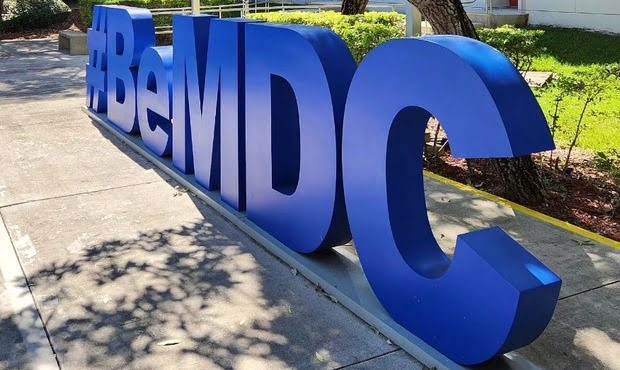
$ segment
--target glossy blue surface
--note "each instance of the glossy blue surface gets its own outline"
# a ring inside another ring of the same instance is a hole
[[[173,20],[173,123],[173,162],[176,168],[187,174],[196,173],[201,179],[201,184],[211,191],[219,188],[220,161],[219,156],[219,128],[214,119],[203,121],[203,99],[205,88],[205,79],[210,21],[216,17],[209,15],[174,15]],[[201,158],[195,162],[194,158]]]
[[[139,65],[137,84],[137,106],[140,134],[145,145],[158,156],[166,156],[171,154],[172,144],[172,126],[171,122],[172,114],[172,71],[173,55],[172,46],[147,48],[144,52]]]
[[[476,364],[530,343],[543,331],[554,311],[561,284],[558,277],[498,227],[459,235],[452,262],[440,249],[432,233],[426,210],[422,169],[422,159],[425,127],[432,113],[447,131],[453,154],[467,158],[509,157],[554,148],[543,114],[532,93],[518,72],[502,54],[480,42],[456,36],[436,36],[389,41],[372,50],[361,63],[352,81],[346,106],[343,139],[343,169],[346,204],[356,247],[367,278],[381,303],[396,321],[453,360],[462,364]]]
[[[155,45],[154,23],[150,12],[146,9],[117,6],[107,6],[107,89],[108,119],[117,126],[127,133],[138,133],[138,118],[136,112],[136,86],[137,68],[143,51],[147,48]]]
[[[86,105],[97,113],[107,112],[107,79],[106,75],[107,67],[106,44],[107,32],[107,7],[95,5],[93,11],[93,22],[92,27],[87,30],[87,44],[89,51],[89,61],[86,67],[86,72],[87,98]]]
[[[288,25],[250,24],[246,26],[246,106],[247,216],[260,227],[295,251],[308,253],[348,241],[350,237],[344,204],[339,154],[343,112],[348,86],[355,70],[355,62],[343,41],[331,31],[323,28]]]
[[[247,19],[235,18],[231,19],[213,19],[210,24],[203,111],[203,115],[208,122],[205,127],[219,126],[221,158],[220,189],[222,199],[237,210],[244,210],[246,202],[245,173],[246,163],[245,154],[245,24],[257,22]],[[200,173],[196,172],[196,178],[198,182],[206,186],[210,183],[209,178],[203,179]]]
[[[247,23],[256,23],[250,20],[240,19],[219,20],[210,16],[192,16],[180,15],[174,17],[174,30],[175,76],[185,76],[175,79],[174,95],[175,127],[173,158],[176,167],[187,173],[194,173],[197,182],[209,190],[221,190],[222,199],[239,211],[245,207],[245,48],[244,28]]]

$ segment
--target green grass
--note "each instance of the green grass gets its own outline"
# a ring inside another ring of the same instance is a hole
[[[580,71],[588,72],[598,65],[620,62],[620,35],[611,35],[575,29],[568,29],[548,27],[536,27],[545,31],[540,43],[547,49],[542,56],[535,58],[531,70],[544,71],[551,71],[557,74],[563,74],[570,75]],[[618,89],[610,89],[604,93],[601,101],[594,104],[593,109],[597,114],[590,114],[585,119],[586,127],[576,146],[597,152],[600,151],[607,152],[613,148],[620,149],[620,80],[617,84]],[[565,146],[569,144],[580,114],[581,104],[576,98],[569,98],[563,102],[564,110],[561,115],[559,124],[561,131],[556,134],[556,145]],[[551,93],[543,90],[539,97],[539,101],[550,123],[554,103]]]

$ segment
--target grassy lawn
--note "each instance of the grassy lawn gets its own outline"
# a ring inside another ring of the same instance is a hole
[[[551,71],[557,74],[565,74],[569,75],[579,71],[586,71],[598,65],[620,62],[620,35],[610,35],[575,29],[568,29],[548,27],[536,27],[545,31],[541,41],[546,50],[543,55],[535,59],[531,69],[539,71]],[[596,115],[590,114],[585,120],[587,126],[580,138],[577,146],[595,151],[608,152],[611,148],[620,149],[620,81],[618,81],[618,90],[605,92],[602,100],[594,105],[592,110]],[[570,98],[563,102],[564,111],[560,116],[561,131],[556,134],[556,145],[561,146],[567,146],[571,139],[581,110],[581,104],[574,98]],[[554,104],[553,98],[549,92],[544,91],[540,94],[539,101],[550,123]]]

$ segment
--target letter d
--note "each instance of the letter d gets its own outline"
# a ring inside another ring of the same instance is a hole
[[[307,253],[348,241],[350,237],[343,196],[339,154],[342,120],[347,90],[356,66],[351,54],[342,40],[330,30],[317,27],[286,25],[248,24],[246,28],[246,117],[247,217],[284,244],[298,252]]]

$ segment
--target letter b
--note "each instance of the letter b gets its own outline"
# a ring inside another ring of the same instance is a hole
[[[153,20],[150,12],[146,9],[117,6],[108,6],[106,15],[108,23],[107,38],[107,82],[108,94],[107,98],[108,110],[108,120],[127,133],[134,133],[138,131],[138,121],[136,113],[136,83],[137,69],[142,53],[147,47],[154,46],[155,42]]]

